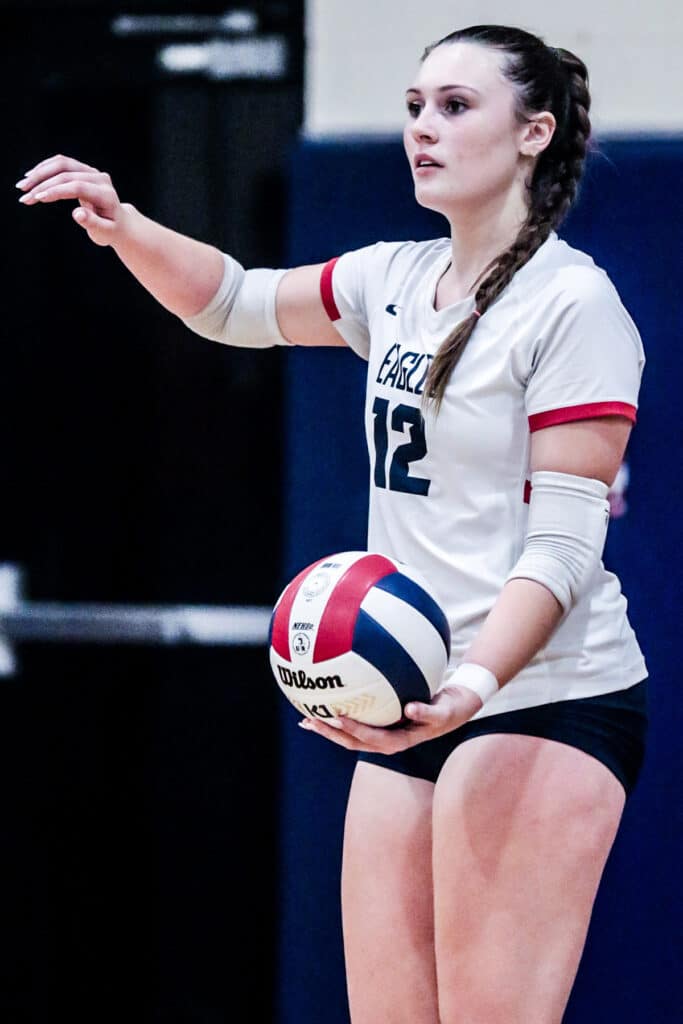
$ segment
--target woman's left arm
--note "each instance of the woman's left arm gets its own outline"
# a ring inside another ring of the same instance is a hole
[[[503,588],[499,597],[465,656],[464,660],[483,665],[490,670],[502,686],[519,672],[545,644],[562,616],[562,606],[549,589],[533,580],[512,579]],[[614,481],[623,458],[632,425],[625,417],[611,416],[573,422],[540,429],[531,435],[530,472],[546,470],[599,480],[609,487]]]
[[[506,583],[480,630],[464,656],[463,662],[481,666],[493,674],[501,687],[514,677],[545,645],[563,615],[563,607],[551,589],[534,579],[514,578]],[[608,486],[613,482],[623,458],[632,425],[624,416],[607,416],[556,425],[535,431],[531,436],[530,472],[547,471],[597,480]],[[482,707],[482,701],[472,690],[456,684],[446,684],[429,704],[418,703],[408,704],[404,712],[411,723],[402,729],[386,729],[364,725],[342,718],[336,727],[309,718],[300,723],[302,727],[318,733],[349,749],[394,753],[452,730],[471,718]]]

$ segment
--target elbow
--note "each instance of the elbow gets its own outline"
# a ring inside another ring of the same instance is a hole
[[[588,588],[602,558],[609,519],[609,504],[607,500],[607,486],[601,481],[562,473],[540,471],[533,474],[528,526],[522,554],[507,578],[524,578],[536,580],[553,592],[565,614]]]

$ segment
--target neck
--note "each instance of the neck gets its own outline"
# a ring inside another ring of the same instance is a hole
[[[516,197],[509,197],[508,201],[501,203],[500,198],[474,208],[460,209],[450,217],[452,250],[451,263],[443,279],[445,285],[466,296],[475,291],[486,268],[493,259],[508,248],[516,239],[528,213],[527,206]]]

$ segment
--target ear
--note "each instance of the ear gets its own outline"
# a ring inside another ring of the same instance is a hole
[[[556,126],[556,120],[553,114],[547,110],[532,116],[525,124],[520,137],[519,149],[521,154],[526,156],[535,157],[548,147],[552,139]]]

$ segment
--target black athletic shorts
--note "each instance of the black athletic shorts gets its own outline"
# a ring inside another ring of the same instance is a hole
[[[620,781],[629,795],[637,781],[643,761],[648,720],[647,709],[647,684],[645,680],[626,689],[589,698],[574,699],[495,714],[468,722],[447,734],[424,742],[403,752],[389,755],[360,752],[359,760],[377,764],[405,774],[435,782],[450,753],[464,741],[482,735],[504,733],[530,735],[554,740],[576,747],[604,763]]]

